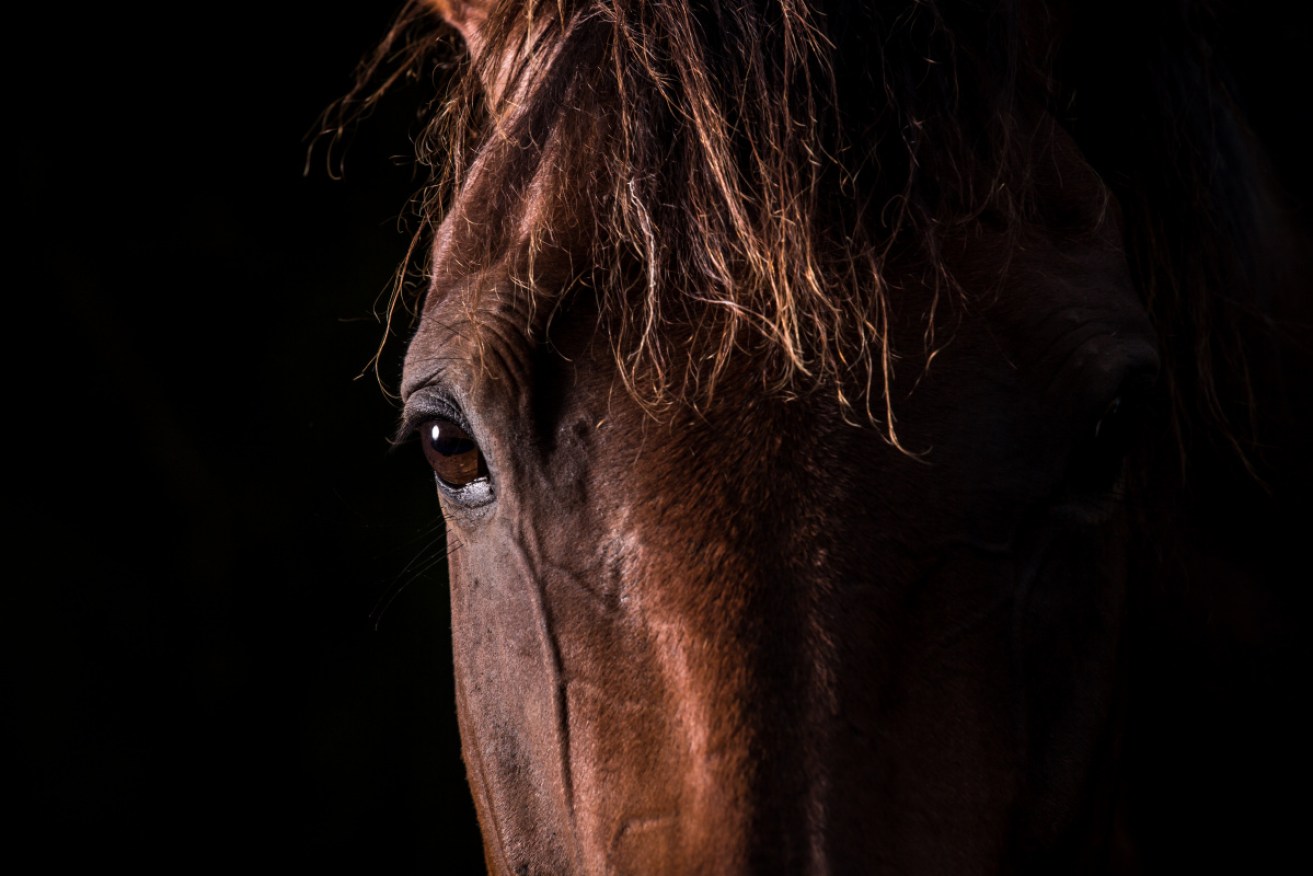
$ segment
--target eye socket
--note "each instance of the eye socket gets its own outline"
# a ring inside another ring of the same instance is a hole
[[[482,452],[472,436],[461,426],[452,420],[438,417],[428,420],[420,426],[420,441],[426,458],[440,483],[452,490],[459,491],[488,478],[488,469]]]

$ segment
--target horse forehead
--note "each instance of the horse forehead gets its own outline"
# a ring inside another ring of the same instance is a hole
[[[550,303],[568,282],[572,270],[569,253],[559,245],[542,246],[538,232],[549,225],[549,199],[535,180],[509,202],[501,192],[489,191],[491,181],[483,174],[473,176],[434,235],[429,288],[424,301],[418,329],[407,351],[403,388],[440,361],[470,357],[487,345],[529,347],[551,308]]]
[[[427,298],[419,326],[407,349],[403,370],[402,393],[403,399],[441,374],[470,377],[491,365],[498,371],[523,370],[526,358],[531,354],[538,314],[529,296],[501,270],[489,269],[441,286],[434,284]]]
[[[539,248],[547,230],[575,224],[574,217],[563,217],[560,207],[551,196],[554,181],[551,177],[553,146],[549,145],[542,159],[529,167],[517,167],[514,154],[507,155],[507,147],[486,149],[473,163],[467,180],[458,193],[447,214],[436,228],[431,249],[431,274],[434,288],[428,298],[433,299],[475,274],[509,273],[517,264],[524,264],[535,248]]]

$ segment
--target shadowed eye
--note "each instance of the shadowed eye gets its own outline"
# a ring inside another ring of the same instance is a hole
[[[482,452],[472,436],[455,422],[444,418],[435,418],[425,422],[420,428],[420,439],[426,458],[440,481],[451,489],[459,490],[489,476]]]
[[[1149,381],[1142,378],[1126,382],[1122,387],[1120,394],[1111,401],[1087,433],[1078,443],[1069,477],[1071,486],[1081,493],[1100,494],[1114,488],[1120,478],[1126,456],[1136,441],[1147,414]]]

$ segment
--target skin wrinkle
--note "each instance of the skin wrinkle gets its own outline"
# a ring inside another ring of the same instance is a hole
[[[531,551],[536,557],[540,552],[527,546],[533,537],[525,534],[532,532],[532,528],[522,528],[508,543],[519,549],[515,555],[520,565],[523,581],[529,583],[528,591],[534,596],[534,608],[547,665],[551,678],[551,689],[556,723],[558,758],[561,780],[574,843],[575,867],[579,867],[582,855],[578,848],[579,829],[575,815],[576,809],[567,693],[560,652],[545,591],[546,579],[535,573],[538,564],[528,558]]]
[[[520,307],[511,302],[505,302],[499,298],[492,307],[487,308],[470,320],[472,324],[478,326],[477,349],[483,377],[495,381],[506,380],[509,384],[508,390],[512,397],[523,397],[532,385],[532,371],[528,352],[532,344],[527,340]],[[483,359],[490,355],[493,360],[490,364]]]
[[[621,609],[620,602],[624,595],[617,593],[607,594],[587,582],[590,576],[586,570],[582,572],[551,560],[544,560],[543,569],[552,579],[569,581],[570,585],[586,595],[604,615],[616,615]]]
[[[489,801],[488,790],[492,786],[480,745],[477,740],[462,738],[462,756],[468,771],[478,780],[471,783],[480,822],[494,841],[485,843],[485,853],[491,870],[497,873],[510,874],[512,870],[506,848],[508,839],[499,820],[496,807]],[[465,676],[456,672],[455,679],[456,699],[458,714],[467,714],[469,700]],[[451,586],[453,607],[457,604],[458,595],[456,583],[460,578],[461,558],[453,558],[451,562]],[[448,542],[452,539],[453,528],[448,527]],[[492,866],[495,857],[497,866]]]
[[[616,872],[610,869],[617,854],[620,843],[625,839],[627,834],[654,829],[663,829],[678,817],[673,813],[666,814],[635,816],[626,816],[615,830],[609,843],[607,856],[608,872]]]

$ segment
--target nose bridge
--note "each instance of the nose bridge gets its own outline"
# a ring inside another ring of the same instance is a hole
[[[652,628],[657,668],[672,705],[669,735],[660,743],[678,750],[680,764],[676,775],[670,776],[678,807],[677,817],[665,829],[673,829],[679,857],[691,873],[709,867],[724,873],[746,873],[748,840],[754,799],[751,777],[757,767],[751,755],[756,732],[748,689],[750,670],[727,655],[723,644],[689,623],[653,621]],[[620,852],[630,855],[656,840],[653,836],[646,844],[637,836]]]
[[[662,595],[645,606],[644,616],[655,646],[656,667],[672,704],[671,743],[680,749],[678,841],[688,869],[671,872],[753,873],[825,873],[822,839],[825,816],[824,765],[819,762],[827,729],[824,716],[834,710],[825,632],[820,626],[816,585],[792,562],[782,560],[785,539],[769,539],[767,533],[742,531],[737,538],[682,539],[685,549],[667,554],[657,563],[664,571],[651,590]]]

